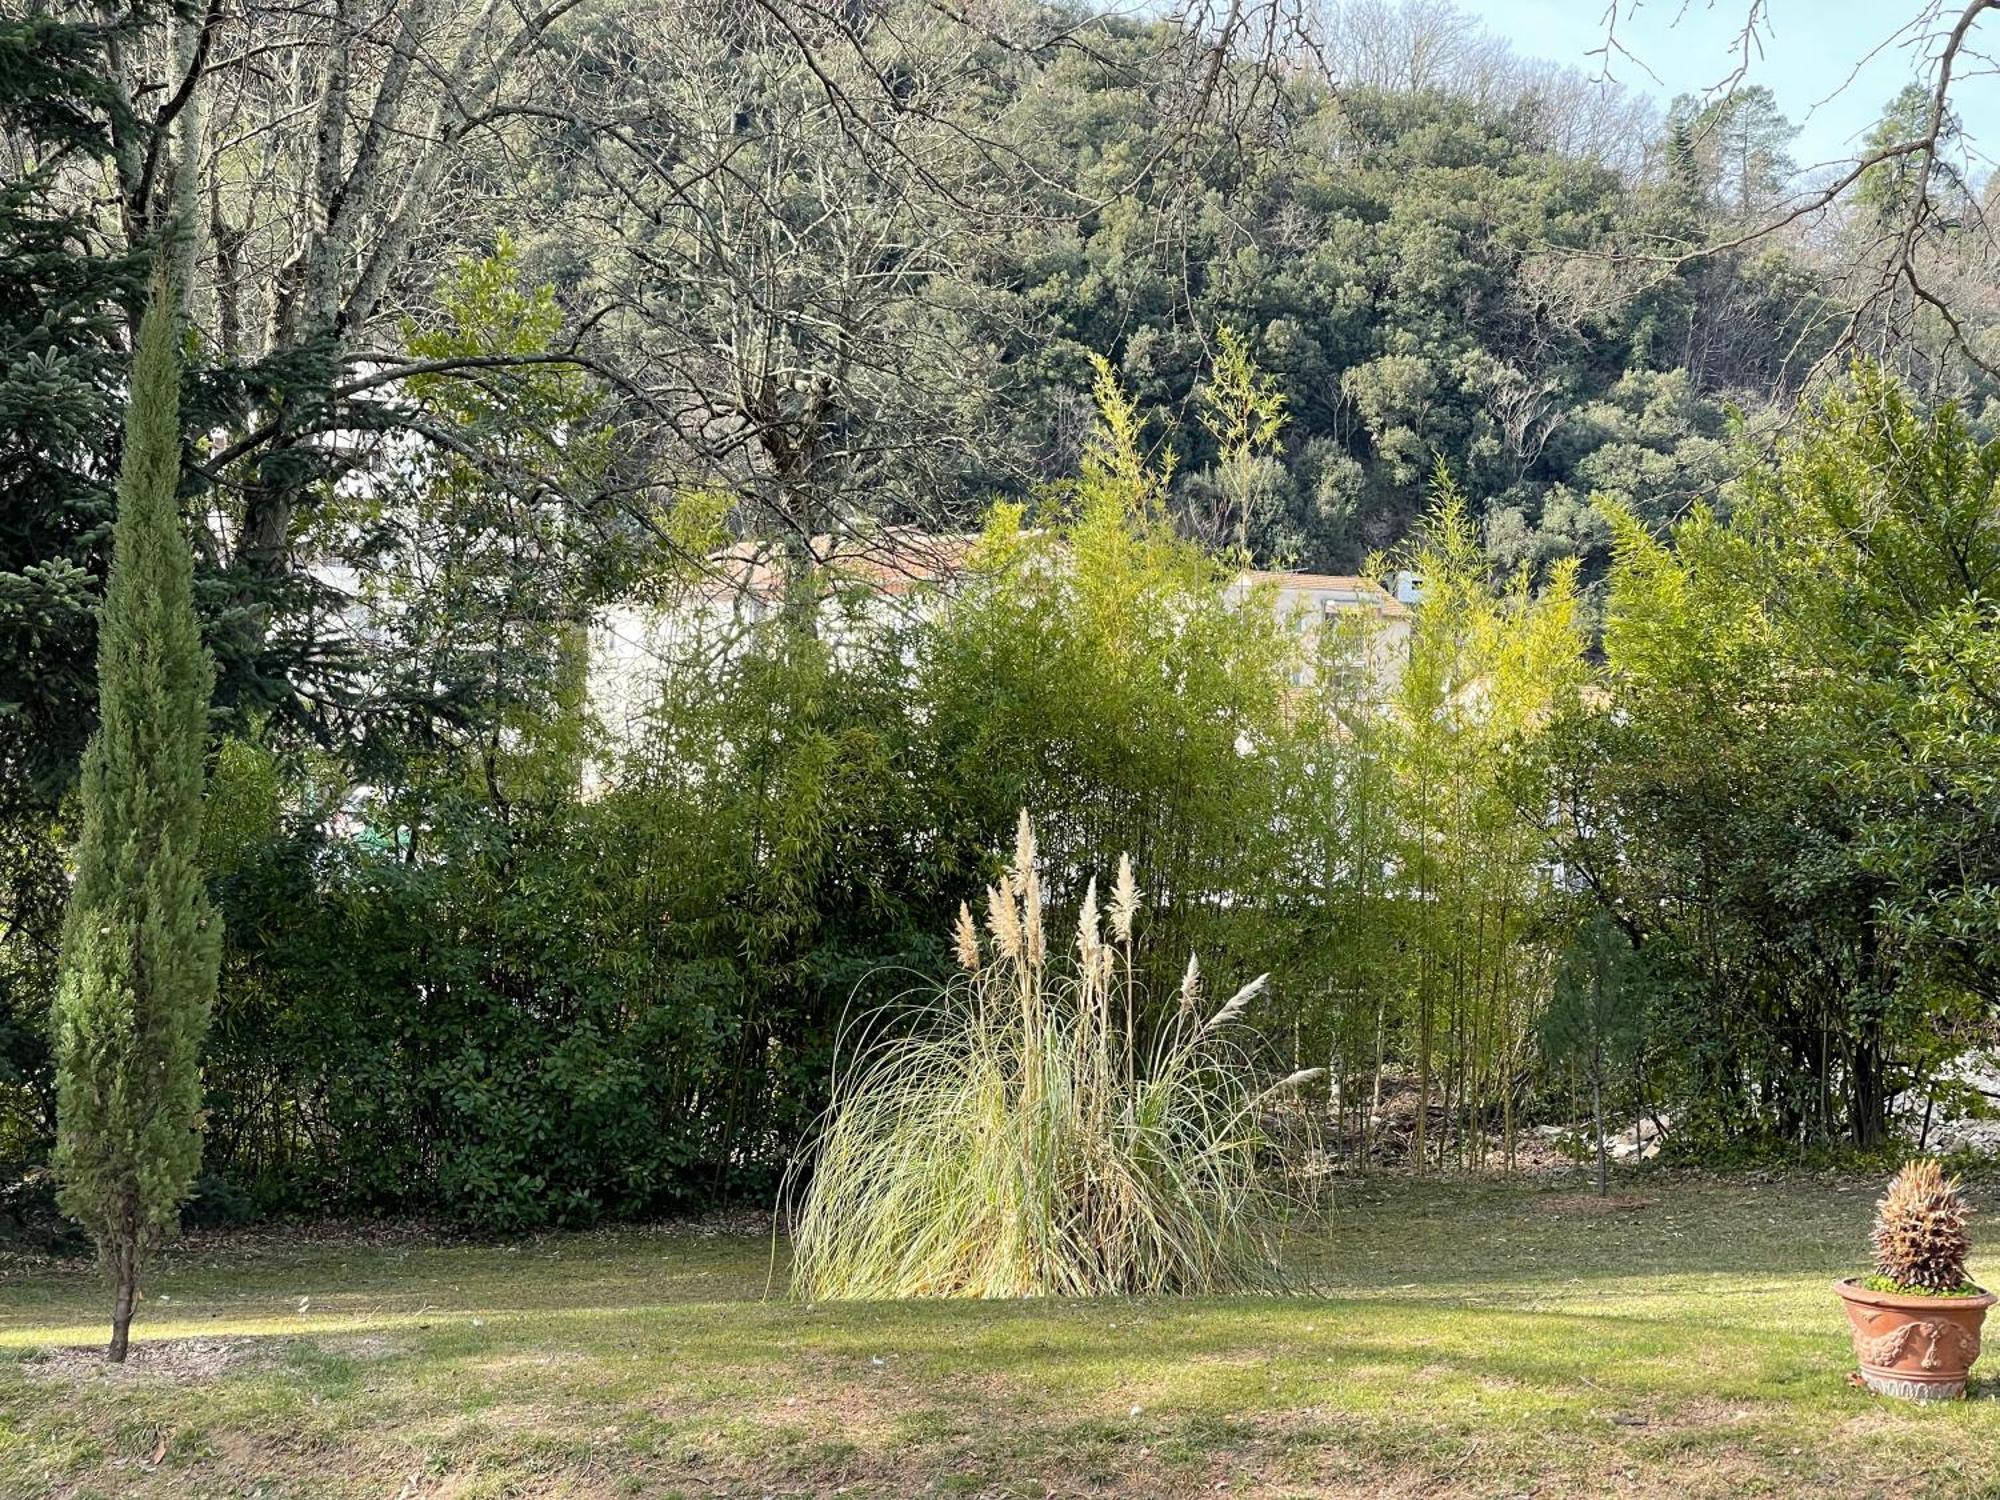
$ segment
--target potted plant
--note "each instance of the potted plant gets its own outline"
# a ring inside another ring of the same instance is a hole
[[[1863,1384],[1876,1393],[1918,1400],[1953,1399],[1964,1395],[1969,1369],[1980,1353],[1980,1326],[1995,1297],[1972,1283],[1967,1276],[1970,1210],[1955,1179],[1946,1178],[1936,1160],[1911,1161],[1892,1180],[1877,1209],[1871,1240],[1876,1266],[1875,1275],[1838,1281],[1835,1289],[1845,1304]]]

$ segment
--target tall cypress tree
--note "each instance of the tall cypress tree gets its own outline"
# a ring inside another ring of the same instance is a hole
[[[200,863],[204,742],[214,675],[192,604],[192,551],[179,519],[179,367],[173,294],[163,274],[156,277],[135,352],[108,578],[99,627],[99,727],[85,754],[81,790],[83,820],[57,996],[58,1132],[56,1159],[62,1206],[93,1234],[116,1290],[109,1359],[124,1360],[140,1272],[148,1252],[171,1232],[201,1159],[198,1056],[216,990],[220,929],[206,898]]]

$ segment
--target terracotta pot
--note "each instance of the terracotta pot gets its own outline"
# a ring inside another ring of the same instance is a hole
[[[1966,1297],[1924,1297],[1871,1291],[1852,1278],[1835,1283],[1851,1324],[1854,1346],[1864,1384],[1875,1393],[1917,1400],[1953,1399],[1964,1396],[1968,1372],[1980,1351],[1980,1331],[1987,1310],[1997,1300],[1990,1292]]]

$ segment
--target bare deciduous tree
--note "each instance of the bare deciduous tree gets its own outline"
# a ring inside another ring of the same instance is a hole
[[[1784,201],[1736,231],[1675,255],[1678,265],[1826,227],[1843,232],[1852,271],[1844,276],[1838,326],[1820,363],[1860,350],[1882,353],[1916,348],[1921,361],[1926,322],[1934,322],[1957,355],[1989,377],[2000,380],[2000,346],[1974,332],[1994,305],[1990,290],[2000,250],[1993,223],[1953,162],[1953,88],[1972,71],[1990,66],[1979,46],[1983,26],[2000,25],[2000,0],[1913,0],[1887,19],[1885,36],[1857,41],[1855,71],[1875,56],[1900,50],[1908,55],[1916,91],[1912,109],[1890,116],[1853,157],[1810,174]],[[1710,91],[1710,98],[1728,98],[1744,84],[1773,38],[1773,0],[1741,0],[1743,22],[1732,49],[1733,67]],[[1608,0],[1603,13],[1604,37],[1596,52],[1608,72],[1621,61],[1644,67],[1619,34],[1620,22],[1630,18],[1639,0]],[[1892,168],[1904,186],[1892,206],[1869,202],[1869,187]]]
[[[413,373],[480,376],[516,356],[411,361],[400,337],[451,252],[477,242],[491,205],[546,147],[589,182],[570,201],[608,245],[575,296],[576,342],[532,358],[589,364],[670,438],[668,478],[741,486],[768,526],[807,539],[867,491],[878,513],[908,512],[924,476],[960,460],[980,415],[956,408],[993,359],[964,303],[980,235],[1038,185],[1037,211],[1080,212],[992,122],[995,90],[1065,51],[1123,66],[1107,39],[1138,24],[1150,85],[1169,128],[1120,191],[1165,181],[1197,150],[1226,149],[1272,112],[1297,31],[1294,0],[1187,0],[1134,22],[1010,0],[723,0],[664,9],[585,0],[201,0],[136,14],[94,0],[113,32],[114,181],[77,180],[78,196],[100,204],[104,242],[131,246],[171,231],[197,327],[219,362],[242,372],[235,407],[213,439],[203,468],[218,488],[216,551],[251,580],[283,577],[299,521],[332,476],[368,458],[367,434],[404,430],[449,445],[399,396]]]
[[[1551,150],[1603,163],[1631,179],[1645,171],[1657,125],[1656,110],[1644,96],[1570,66],[1522,56],[1453,0],[1314,0],[1308,25],[1325,78],[1336,88],[1367,88],[1393,92],[1432,91],[1470,100],[1531,123]]]
[[[999,371],[981,323],[996,310],[979,277],[1006,221],[1021,217],[1025,160],[990,143],[998,56],[973,29],[921,13],[884,16],[871,26],[717,2],[685,6],[644,35],[600,32],[585,43],[603,86],[552,113],[549,123],[565,134],[571,118],[588,122],[564,190],[564,233],[586,225],[582,296],[609,309],[591,338],[591,353],[648,421],[655,477],[667,488],[724,490],[737,499],[737,530],[779,542],[800,582],[844,532],[873,521],[938,520],[937,507],[985,451]]]
[[[503,116],[508,100],[533,93],[553,36],[582,0],[510,5],[497,0],[332,0],[300,5],[250,0],[206,0],[199,8],[172,7],[151,20],[113,16],[114,173],[104,237],[132,244],[170,233],[200,332],[224,361],[253,370],[229,431],[219,435],[207,470],[225,489],[230,530],[220,545],[251,577],[283,572],[294,521],[325,464],[314,448],[327,431],[381,425],[357,405],[394,379],[388,368],[405,285],[450,223],[456,179],[471,143]]]

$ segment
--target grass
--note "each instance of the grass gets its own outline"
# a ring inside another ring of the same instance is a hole
[[[1918,1409],[1869,1397],[1845,1384],[1849,1344],[1828,1281],[1859,1270],[1876,1181],[1687,1180],[1647,1175],[1624,1184],[1647,1199],[1602,1210],[1564,1191],[1503,1183],[1368,1181],[1345,1192],[1335,1227],[1294,1255],[1317,1284],[1293,1296],[1162,1300],[798,1304],[764,1298],[770,1245],[754,1233],[635,1229],[449,1247],[391,1237],[211,1239],[177,1249],[152,1278],[129,1374],[46,1352],[101,1339],[106,1298],[86,1264],[5,1261],[0,1281],[0,1496],[260,1496],[1295,1495],[2000,1495],[2000,1398]],[[148,1372],[148,1343],[166,1338],[174,1360]]]

